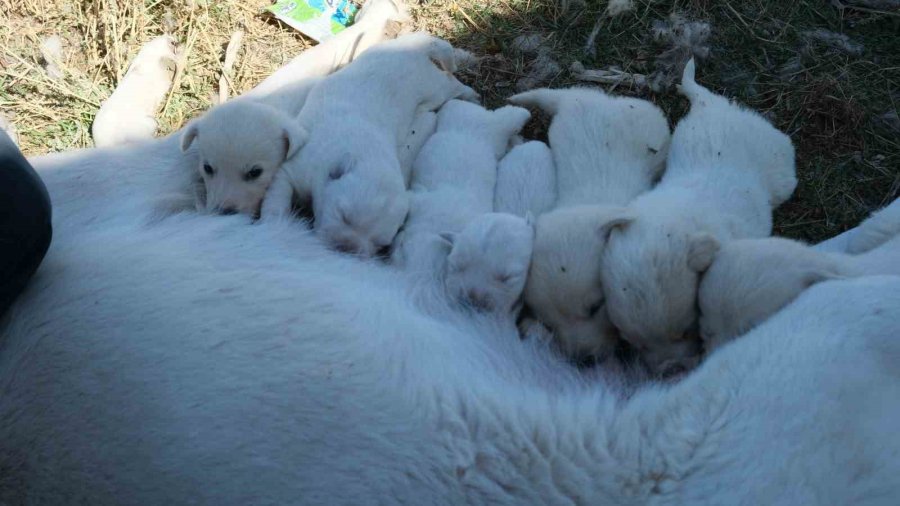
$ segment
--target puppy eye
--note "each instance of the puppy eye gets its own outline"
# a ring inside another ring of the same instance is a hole
[[[601,300],[593,304],[588,308],[588,317],[591,318],[595,317],[598,312],[602,309],[603,305],[603,301]]]
[[[263,172],[262,168],[258,166],[255,166],[244,174],[243,179],[249,182],[257,179],[261,176]]]
[[[207,175],[212,176],[215,174],[215,169],[211,167],[208,163],[204,163],[203,168],[203,170]]]
[[[387,258],[390,254],[391,247],[390,243],[385,245],[379,245],[381,246],[376,245],[377,249],[376,256],[378,257]]]

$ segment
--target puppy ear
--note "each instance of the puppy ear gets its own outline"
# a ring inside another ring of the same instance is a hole
[[[296,121],[291,119],[286,119],[283,124],[282,135],[285,147],[285,154],[283,160],[288,160],[292,158],[307,141],[309,136],[308,131]]]
[[[623,230],[635,220],[635,216],[627,212],[623,208],[623,210],[606,217],[605,221],[601,222],[597,230],[599,236],[604,240],[608,240],[610,233],[614,230],[618,229]]]
[[[439,234],[442,241],[452,248],[455,242],[456,236],[457,234],[453,232],[444,232]]]
[[[186,152],[196,138],[198,134],[198,125],[197,121],[191,121],[185,128],[182,134],[181,139],[181,151]]]
[[[693,235],[689,239],[687,263],[689,268],[694,271],[700,273],[708,269],[720,248],[720,244],[718,240],[710,234],[703,233]]]

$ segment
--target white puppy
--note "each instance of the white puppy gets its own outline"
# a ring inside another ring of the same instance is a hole
[[[556,201],[556,171],[551,151],[547,145],[538,141],[531,141],[513,147],[499,163],[495,193],[494,206],[496,212],[509,213],[523,217],[527,214],[538,216],[552,209]]]
[[[477,216],[457,234],[447,234],[443,236],[453,245],[446,262],[445,285],[451,297],[476,310],[506,314],[516,314],[519,310],[532,254],[534,230],[529,216],[525,218],[506,213],[490,213]]]
[[[403,232],[397,237],[393,259],[395,264],[414,271],[429,271],[442,264],[446,251],[434,248],[434,238],[442,234],[452,244],[449,234],[463,231],[468,224],[480,216],[493,211],[498,161],[504,154],[511,137],[518,133],[531,116],[526,109],[509,106],[490,112],[479,105],[452,99],[438,113],[437,131],[427,142],[414,163],[410,213]],[[472,246],[498,245],[502,237],[518,236],[523,221],[503,218],[488,219],[481,227],[473,227],[453,249],[460,249],[455,257],[471,263]],[[497,270],[486,257],[507,252],[501,248],[497,253],[492,250],[481,252],[488,264],[482,270]],[[474,305],[482,307],[495,304],[490,297],[477,296]],[[526,252],[516,255],[530,257],[530,246]],[[521,241],[514,241],[509,247],[517,247]],[[510,224],[512,230],[500,231]],[[496,277],[507,277],[505,271]],[[453,283],[458,286],[468,283]],[[477,289],[474,293],[485,292]]]
[[[92,125],[92,136],[97,147],[108,147],[153,138],[157,130],[156,114],[172,84],[177,62],[175,39],[167,35],[157,37],[144,45],[130,65],[125,75],[117,85],[111,96],[102,103]]]
[[[328,77],[311,91],[298,120],[309,132],[309,141],[276,180],[276,184],[292,183],[311,190],[316,232],[332,248],[364,256],[372,256],[388,247],[405,219],[409,205],[406,189],[407,176],[403,170],[397,148],[407,137],[417,115],[437,108],[451,98],[475,99],[477,94],[454,78],[450,72],[455,68],[453,47],[448,43],[424,33],[415,33],[375,46],[359,57],[350,65]],[[272,208],[286,213],[291,204],[289,196],[272,202]],[[431,59],[440,63],[444,71],[437,68]]]
[[[186,151],[194,144],[199,156],[198,174],[203,180],[205,191],[205,207],[207,211],[228,214],[242,213],[257,217],[265,194],[277,172],[283,164],[292,158],[306,141],[307,134],[294,118],[260,101],[248,99],[237,99],[213,108],[200,118],[191,122],[184,130],[181,137],[181,150]],[[298,103],[302,105],[302,97],[298,97]]]
[[[621,215],[621,208],[638,195],[650,189],[663,167],[670,139],[668,123],[661,110],[649,102],[631,98],[609,96],[598,90],[575,88],[564,90],[536,90],[516,95],[509,100],[514,103],[539,107],[554,116],[548,134],[556,169],[558,198],[557,209],[537,218],[534,252],[525,294],[526,303],[540,320],[552,329],[563,351],[577,358],[588,356],[603,358],[614,350],[617,335],[606,314],[598,260],[603,250],[607,229],[618,222],[613,218]]]
[[[749,331],[786,306],[810,286],[825,280],[883,274],[900,275],[900,235],[860,255],[821,252],[796,241],[780,238],[752,239],[733,241],[723,246],[701,282],[698,295],[701,334],[707,353]]]
[[[694,80],[694,65],[692,60],[685,69],[680,91],[691,100],[691,110],[675,129],[665,174],[657,187],[634,201],[630,208],[617,217],[600,263],[609,316],[625,340],[638,350],[649,367],[657,373],[670,374],[696,365],[700,353],[699,339],[688,335],[697,322],[696,296],[699,276],[710,264],[721,243],[729,240],[768,236],[772,230],[771,209],[788,198],[796,185],[793,148],[790,139],[757,114],[736,105],[700,86]]]

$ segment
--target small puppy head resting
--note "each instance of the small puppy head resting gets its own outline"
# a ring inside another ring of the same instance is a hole
[[[698,301],[701,314],[700,321],[700,330],[708,352],[725,343],[751,330],[791,302],[806,289],[816,283],[841,276],[841,269],[834,257],[814,250],[798,242],[781,238],[737,240],[727,243],[717,255],[700,283]]]
[[[490,213],[479,216],[471,222],[458,234],[441,234],[452,247],[447,258],[445,284],[451,296],[465,305],[481,311],[504,313],[510,313],[516,310],[525,286],[533,248],[534,229],[530,220],[506,213]]]
[[[617,339],[616,333],[607,316],[599,259],[604,249],[609,226],[626,222],[629,218],[621,208],[591,205],[559,209],[542,215],[537,219],[531,267],[525,290],[525,301],[538,318],[554,332],[554,337],[563,352],[576,359],[592,357],[603,360],[614,351]]]
[[[339,251],[367,257],[386,255],[394,239],[405,220],[409,210],[409,199],[395,154],[387,159],[375,151],[362,160],[346,161],[336,165],[328,172],[321,188],[314,196],[315,230],[327,245]]]
[[[685,230],[680,224],[656,217],[640,216],[629,222],[610,227],[609,239],[601,261],[601,271],[610,319],[619,330],[622,338],[638,351],[644,361],[655,373],[666,375],[692,368],[698,361],[700,350],[699,338],[694,331],[697,323],[696,297],[700,274],[708,268],[719,246],[718,241],[710,234]]]
[[[206,197],[205,207],[210,212],[257,214],[266,192],[276,172],[284,162],[292,158],[307,140],[307,133],[296,121],[265,105],[247,100],[235,100],[214,108],[201,118],[190,123],[185,129],[181,138],[181,150],[186,151],[194,145],[199,153],[198,172],[204,183]]]

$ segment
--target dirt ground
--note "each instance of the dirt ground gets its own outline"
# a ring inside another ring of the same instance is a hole
[[[536,86],[595,85],[614,92],[644,97],[661,105],[674,123],[687,107],[672,85],[683,61],[692,54],[698,58],[698,81],[761,112],[791,136],[797,148],[800,185],[794,197],[776,213],[776,233],[815,242],[844,230],[900,195],[900,3],[895,0],[692,0],[670,1],[636,0],[584,1],[514,0],[434,0],[412,6],[416,27],[429,30],[486,58],[460,77],[483,94],[488,105],[497,105],[514,92]],[[245,38],[229,81],[237,91],[246,91],[313,42],[262,12],[268,1],[156,0],[0,0],[0,113],[16,127],[22,149],[27,155],[91,146],[90,125],[101,101],[111,93],[141,44],[162,33],[173,33],[181,45],[185,60],[159,117],[161,134],[171,132],[210,106],[217,91],[226,45],[234,30],[243,29]],[[47,72],[40,45],[55,34],[63,40],[58,76]],[[600,69],[615,77],[602,84],[580,82],[581,69]],[[535,138],[544,135],[547,120],[538,117],[526,130]],[[585,45],[596,27],[594,44]]]

